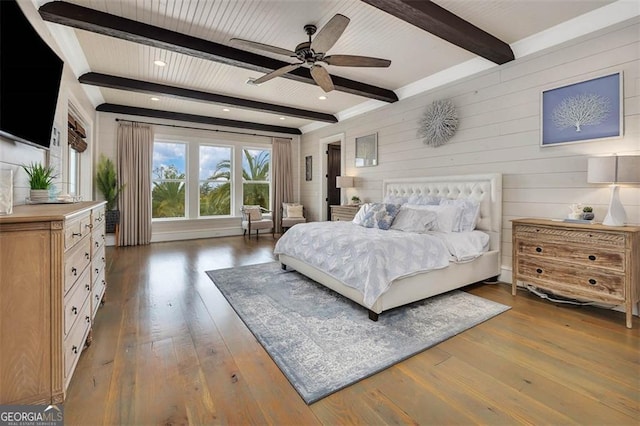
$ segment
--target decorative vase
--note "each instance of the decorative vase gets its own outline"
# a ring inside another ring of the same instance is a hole
[[[586,220],[592,220],[596,217],[595,216],[593,212],[587,212],[583,213],[583,219]]]
[[[49,199],[49,190],[47,189],[31,189],[30,192],[30,200],[31,202],[40,203],[47,202]]]

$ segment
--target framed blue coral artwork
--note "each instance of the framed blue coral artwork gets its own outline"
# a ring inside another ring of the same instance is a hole
[[[547,90],[542,92],[541,107],[541,146],[547,146],[622,137],[623,132],[623,82],[622,71],[611,74],[572,84]]]

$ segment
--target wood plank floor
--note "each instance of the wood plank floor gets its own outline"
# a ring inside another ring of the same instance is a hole
[[[273,424],[277,425],[418,424],[428,425],[479,424],[524,424],[637,425],[640,421],[640,322],[636,316],[631,330],[624,327],[624,314],[599,308],[558,306],[522,291],[514,299],[507,284],[486,284],[467,287],[471,293],[512,306],[509,311],[386,370],[315,403],[307,406],[203,271],[272,261],[274,240],[267,235],[258,241],[232,237],[154,244],[142,247],[108,248],[106,303],[97,312],[92,345],[83,352],[64,403],[65,424],[75,425]]]

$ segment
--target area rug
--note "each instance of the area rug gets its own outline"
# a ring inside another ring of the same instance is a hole
[[[282,270],[278,261],[270,263],[208,271],[208,275],[307,404],[311,403],[389,367],[499,314],[509,309],[509,307],[460,291],[454,291],[382,313],[377,322],[369,320],[367,310],[361,306],[292,270]]]

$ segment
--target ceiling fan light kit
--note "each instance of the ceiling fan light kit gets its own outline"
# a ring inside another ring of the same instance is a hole
[[[236,38],[229,40],[233,44],[296,58],[301,62],[287,65],[268,73],[248,84],[258,85],[302,67],[309,68],[312,78],[326,93],[335,89],[330,73],[320,63],[330,66],[363,67],[377,67],[382,68],[390,66],[391,60],[353,55],[332,55],[326,56],[327,51],[331,49],[343,33],[351,20],[342,14],[336,14],[318,31],[316,26],[312,24],[305,25],[304,29],[309,39],[297,45],[295,51],[252,41]],[[315,38],[311,38],[317,32]]]

